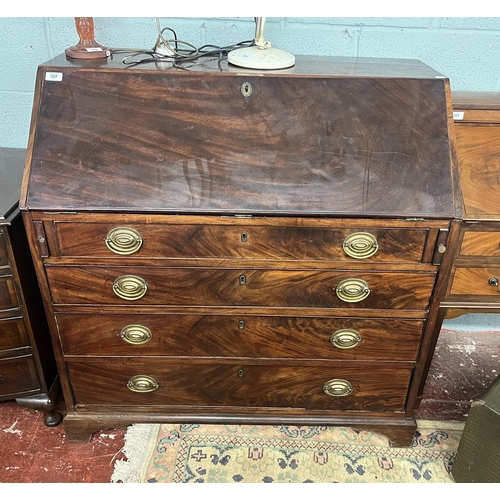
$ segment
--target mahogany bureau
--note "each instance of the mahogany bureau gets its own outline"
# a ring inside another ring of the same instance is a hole
[[[56,366],[42,300],[18,204],[26,150],[19,148],[0,148],[0,401],[15,400],[21,405],[43,411],[46,426],[55,426],[61,422],[62,416],[56,409],[59,389]]]
[[[393,445],[410,446],[416,426],[412,414],[432,351],[434,325],[450,268],[449,245],[453,243],[459,206],[450,143],[452,116],[449,81],[419,61],[307,57],[298,57],[294,69],[265,72],[230,68],[225,60],[203,60],[178,68],[148,64],[127,68],[120,58],[81,62],[60,56],[39,67],[21,205],[46,305],[68,413],[64,421],[69,440],[89,440],[96,430],[142,422],[202,422],[313,425],[346,425],[385,433]]]

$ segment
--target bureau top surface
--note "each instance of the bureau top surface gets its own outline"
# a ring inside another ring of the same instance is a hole
[[[500,110],[500,92],[486,91],[458,91],[453,93],[453,108],[459,110],[463,109],[466,110]]]
[[[151,64],[128,67],[116,55],[111,61],[77,61],[59,57],[38,68],[28,165],[21,203],[22,209],[43,210],[117,211],[170,213],[344,215],[424,217],[451,217],[455,215],[453,176],[448,133],[450,116],[447,80],[424,64],[413,60],[401,60],[298,57],[295,68],[269,72],[231,68],[225,60],[193,63],[180,69]]]
[[[25,162],[26,150],[19,148],[0,148],[0,222],[3,221],[17,208],[20,196],[21,184]]]

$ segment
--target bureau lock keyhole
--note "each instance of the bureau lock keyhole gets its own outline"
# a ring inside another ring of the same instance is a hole
[[[253,92],[253,87],[251,83],[249,82],[243,82],[240,88],[240,91],[243,97],[247,98],[251,96]]]
[[[244,376],[244,372],[243,369],[239,369],[238,372],[238,377],[242,378]]]
[[[241,285],[245,285],[247,284],[247,280],[245,275],[241,275],[239,278],[239,284]]]

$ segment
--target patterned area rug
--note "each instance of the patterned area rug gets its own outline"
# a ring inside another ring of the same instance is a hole
[[[390,448],[386,437],[371,432],[342,427],[321,427],[185,424],[134,424],[127,429],[123,451],[126,458],[115,462],[111,482],[136,483],[453,483],[450,470],[465,423],[434,421],[417,421],[418,427],[411,448]]]

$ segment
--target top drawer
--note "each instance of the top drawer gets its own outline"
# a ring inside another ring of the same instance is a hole
[[[460,249],[460,256],[470,256],[493,257],[500,257],[500,231],[465,231]]]
[[[429,229],[424,227],[410,228],[383,227],[383,223],[368,227],[364,224],[342,227],[324,224],[301,225],[302,223],[277,225],[268,221],[248,224],[203,221],[203,223],[191,224],[150,223],[126,224],[71,222],[55,222],[52,228],[54,232],[52,240],[51,255],[63,257],[112,257],[123,256],[135,258],[210,259],[215,258],[281,260],[337,261],[402,262],[422,262]]]
[[[463,196],[464,219],[494,220],[500,219],[500,206],[498,201],[500,194],[500,180],[498,174],[500,167],[500,125],[475,124],[469,123],[455,127],[456,143],[461,188]]]

